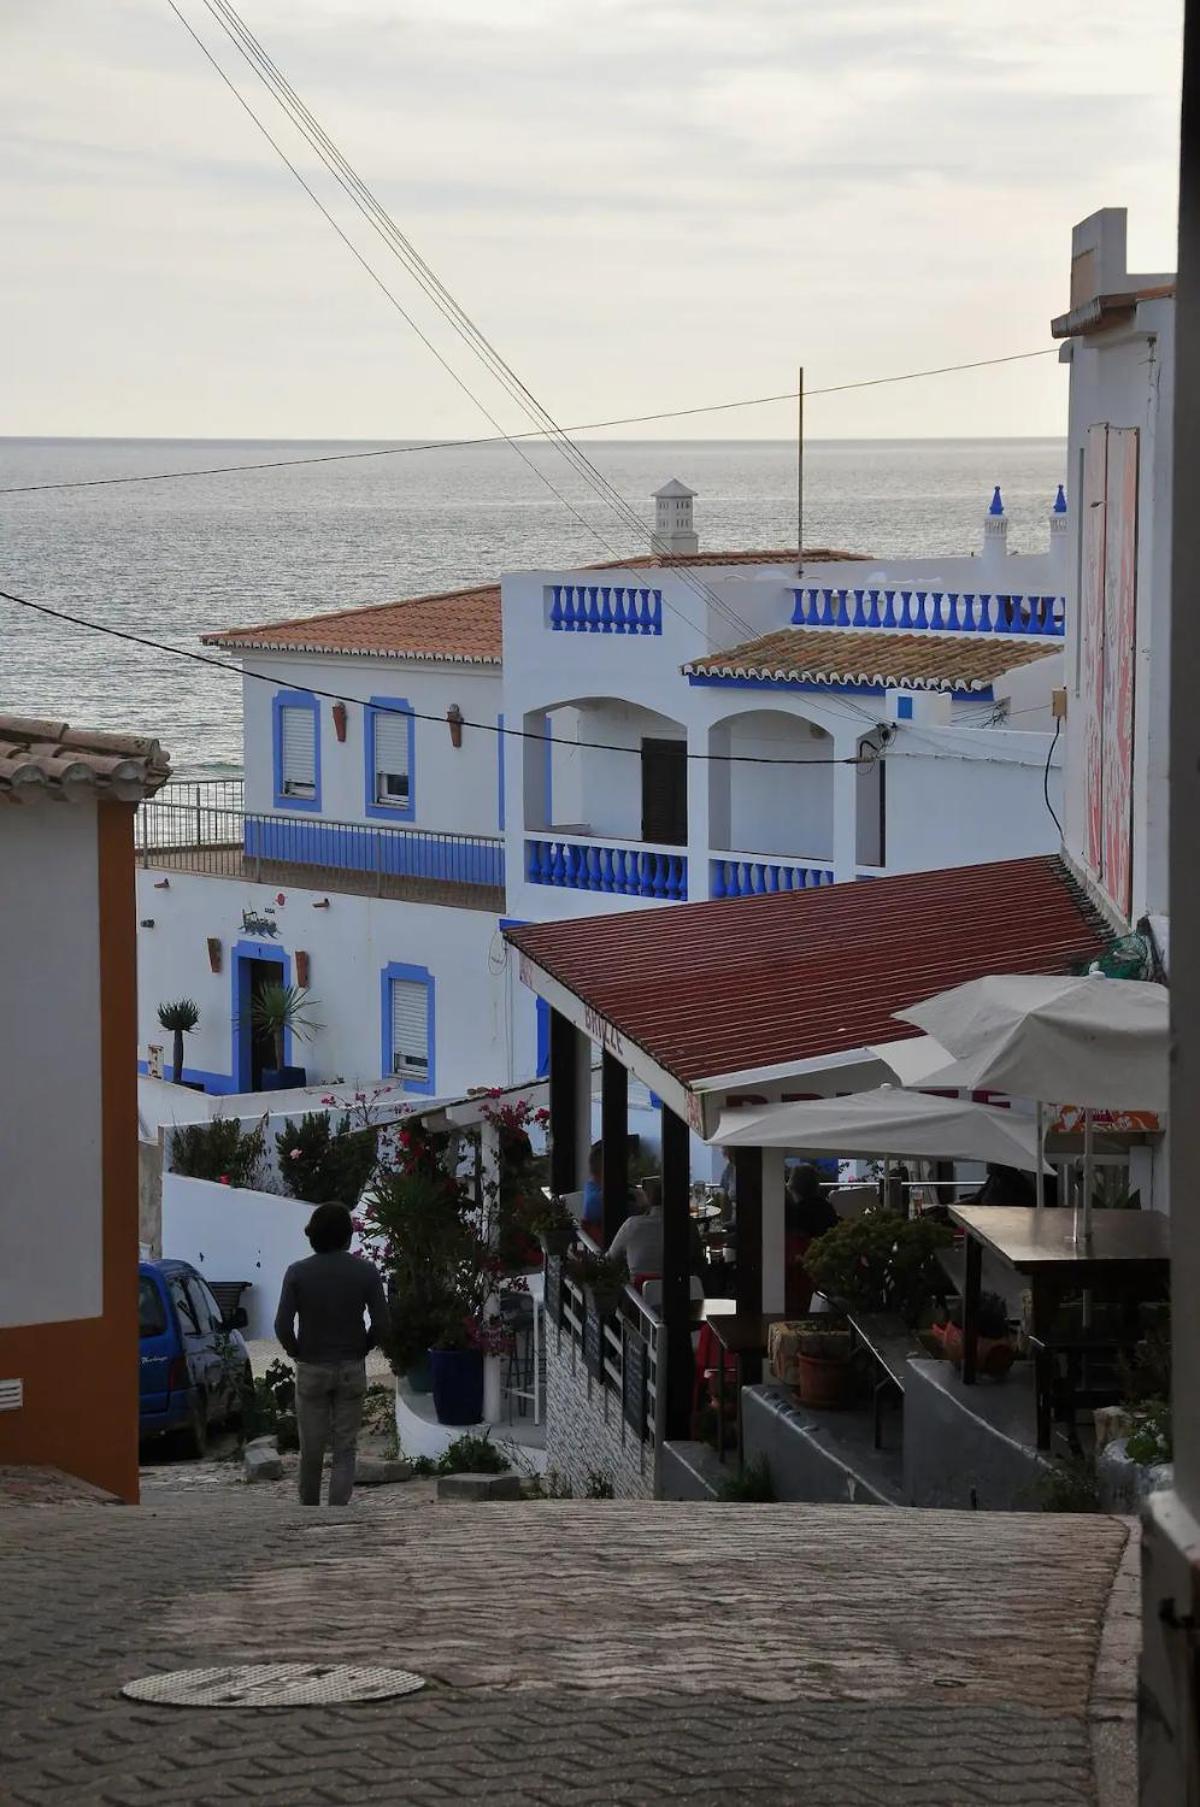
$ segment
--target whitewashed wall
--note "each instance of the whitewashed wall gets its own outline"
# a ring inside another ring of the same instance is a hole
[[[303,1232],[313,1208],[310,1204],[273,1194],[234,1188],[163,1171],[162,1248],[164,1258],[186,1260],[211,1281],[249,1280],[252,1289],[241,1298],[250,1320],[244,1335],[251,1338],[270,1338],[286,1266],[312,1253]]]
[[[503,708],[500,672],[453,665],[419,666],[395,660],[325,659],[299,654],[276,656],[245,654],[245,671],[259,674],[244,681],[244,733],[247,810],[273,811],[272,703],[276,690],[301,689],[306,685],[368,701],[372,697],[403,698],[413,709],[438,719],[415,721],[413,770],[414,826],[445,832],[495,835],[499,833],[500,738],[491,730]],[[367,819],[363,708],[349,707],[345,742],[336,740],[332,702],[318,698],[321,745],[321,816],[332,821],[360,822]],[[454,749],[444,713],[456,703],[465,719],[484,726],[463,729],[461,748]]]
[[[289,889],[281,906],[274,887],[171,871],[168,890],[153,887],[165,875],[153,867],[138,874],[139,919],[153,919],[154,929],[139,929],[139,1057],[145,1061],[149,1042],[162,1043],[169,1062],[171,1038],[157,1024],[158,1004],[188,994],[200,1007],[200,1026],[185,1039],[185,1073],[225,1091],[237,1090],[232,1029],[233,948],[248,938],[242,927],[242,911],[261,913],[271,904],[279,938],[262,944],[264,951],[283,950],[294,978],[296,950],[309,953],[312,1008],[323,1027],[312,1041],[296,1044],[294,1058],[308,1069],[309,1082],[376,1083],[382,1076],[381,973],[392,962],[427,967],[435,984],[435,1090],[441,1095],[529,1076],[535,1067],[534,1005],[527,991],[510,982],[497,918],[485,912],[333,893],[327,909],[313,907],[326,893]],[[222,942],[222,972],[210,972],[206,938]]]
[[[1059,851],[1060,834],[1046,806],[1042,785],[1051,736],[992,729],[971,734],[968,739],[985,742],[995,751],[992,758],[971,755],[962,730],[929,728],[909,737],[901,735],[886,761],[886,871],[899,872],[968,865]],[[1049,776],[1050,799],[1061,820],[1062,802],[1061,752],[1057,752]]]
[[[102,1312],[102,1198],[97,826],[94,804],[34,802],[0,811],[0,1022],[5,1026],[0,1041],[0,1327],[97,1317]]]

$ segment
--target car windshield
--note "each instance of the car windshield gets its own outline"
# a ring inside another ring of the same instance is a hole
[[[160,1293],[153,1279],[147,1275],[140,1275],[139,1280],[139,1335],[143,1337],[162,1335],[166,1329],[165,1309]]]

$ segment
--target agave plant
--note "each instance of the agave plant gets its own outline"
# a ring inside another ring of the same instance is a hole
[[[252,1027],[258,1032],[270,1036],[274,1051],[276,1068],[281,1071],[285,1064],[285,1033],[289,1031],[302,1040],[309,1038],[323,1026],[312,1014],[312,1001],[307,991],[299,987],[272,982],[265,985],[252,999],[250,1014]]]
[[[183,1055],[183,1036],[196,1028],[199,1018],[199,1008],[194,1000],[185,997],[171,1003],[161,1004],[158,1008],[158,1019],[162,1027],[173,1033],[173,1082],[178,1085],[182,1083]]]

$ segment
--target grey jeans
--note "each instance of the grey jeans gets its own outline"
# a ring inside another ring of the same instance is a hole
[[[347,1505],[354,1486],[356,1448],[366,1387],[365,1361],[359,1360],[325,1364],[298,1362],[296,1368],[296,1409],[300,1445],[299,1494],[302,1505],[319,1505],[323,1464],[326,1448],[332,1446],[329,1505]]]

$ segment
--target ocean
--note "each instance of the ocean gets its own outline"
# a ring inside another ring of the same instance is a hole
[[[535,443],[523,447],[534,471],[508,445],[457,447],[171,481],[0,495],[0,588],[101,623],[195,650],[204,631],[375,602],[497,578],[507,569],[570,565],[646,549],[549,446]],[[1034,552],[1047,544],[1046,516],[1065,467],[1065,442],[1049,439],[817,441],[805,448],[806,543],[888,556],[963,553],[979,547],[982,515],[998,482],[1010,517],[1009,549]],[[240,770],[241,682],[178,659],[58,623],[1,601],[0,709],[104,729],[155,734],[170,752],[179,776],[217,775]],[[590,459],[650,527],[653,490],[673,475],[697,490],[696,521],[702,549],[771,548],[795,543],[795,446],[781,441],[614,441],[583,439]],[[375,450],[373,443],[0,438],[0,488]],[[540,471],[585,518],[585,526],[545,484]]]

